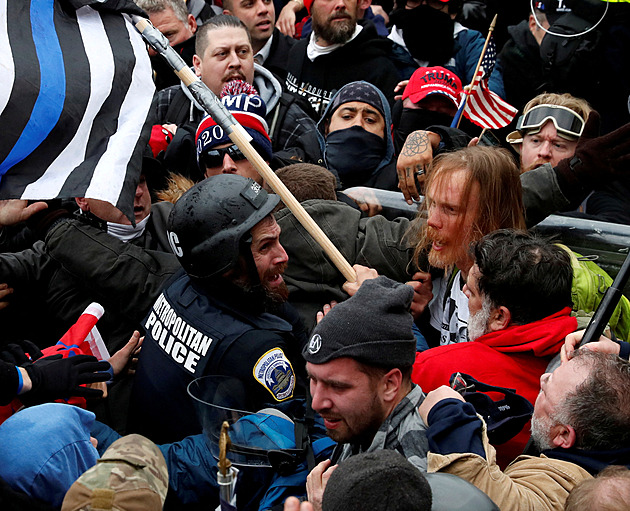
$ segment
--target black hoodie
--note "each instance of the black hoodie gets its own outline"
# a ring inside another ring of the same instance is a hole
[[[329,54],[317,57],[313,63],[306,55],[309,38],[300,41],[289,51],[288,72],[285,86],[289,92],[306,98],[320,116],[334,93],[344,85],[353,81],[362,80],[369,82],[381,90],[391,106],[393,104],[394,88],[399,81],[397,69],[390,59],[391,41],[379,37],[372,23],[367,22],[357,37]]]
[[[515,107],[521,110],[527,102],[537,95],[545,91],[550,92],[548,83],[543,75],[543,62],[540,56],[540,48],[536,40],[530,31],[528,21],[524,20],[519,24],[508,28],[510,38],[506,43],[500,54],[503,72],[503,80],[506,100]]]

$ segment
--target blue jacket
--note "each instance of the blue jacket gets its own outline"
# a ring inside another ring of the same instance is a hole
[[[454,55],[455,65],[446,65],[444,67],[456,73],[460,78],[464,85],[470,84],[485,42],[483,35],[477,31],[469,29],[464,29],[457,33],[454,44]],[[498,59],[489,80],[489,88],[503,98],[505,98],[505,92],[503,82],[501,62]]]
[[[93,413],[72,405],[56,403],[48,403],[23,409],[6,420],[0,427],[0,477],[14,489],[19,490],[30,496],[51,504],[60,508],[66,492],[81,474],[96,464],[98,453],[90,441],[90,431],[95,417]]]
[[[462,26],[456,22],[456,26],[459,30],[454,37],[453,55],[450,61],[442,66],[456,74],[461,79],[463,86],[471,83],[485,43],[485,39],[480,32]],[[417,67],[418,62],[411,56],[402,39],[401,30],[394,26],[392,30],[396,31],[390,37],[395,43],[393,50],[397,64],[405,77],[409,77]],[[489,80],[489,88],[505,100],[505,94],[501,61],[497,60]]]

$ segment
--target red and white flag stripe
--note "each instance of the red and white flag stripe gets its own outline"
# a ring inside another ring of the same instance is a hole
[[[519,111],[495,93],[489,90],[485,79],[482,79],[484,71],[482,66],[476,76],[464,110],[464,114],[470,121],[483,128],[492,129],[497,129],[507,126]]]

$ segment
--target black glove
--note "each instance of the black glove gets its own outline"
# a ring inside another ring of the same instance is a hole
[[[42,357],[43,355],[39,348],[33,343],[27,340],[19,340],[7,345],[0,354],[0,359],[13,365],[17,366],[34,361]]]
[[[59,354],[39,359],[36,363],[23,364],[32,382],[32,389],[19,398],[24,404],[29,406],[72,396],[78,396],[87,398],[102,397],[102,391],[79,386],[82,384],[110,380],[110,372],[95,372],[99,371],[107,371],[110,367],[109,362],[99,362],[95,357],[86,355],[77,355],[65,359]]]
[[[573,203],[580,202],[596,185],[613,179],[613,174],[629,170],[630,164],[630,123],[625,125],[606,135],[598,136],[600,125],[600,115],[595,111],[591,111],[581,136],[578,141],[574,156],[560,161],[557,166],[556,170],[562,190],[567,198]]]

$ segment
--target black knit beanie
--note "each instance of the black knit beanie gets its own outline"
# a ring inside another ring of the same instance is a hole
[[[379,277],[364,282],[354,296],[334,307],[320,322],[315,328],[309,342],[302,353],[306,361],[315,364],[322,364],[341,357],[349,357],[367,365],[389,368],[396,367],[400,368],[412,366],[415,360],[416,344],[412,330],[412,319],[410,308],[414,290],[409,286],[394,281],[386,277]]]
[[[396,510],[413,511],[431,511],[432,495],[430,486],[423,474],[399,453],[392,450],[379,450],[353,456],[340,464],[330,476],[323,495],[322,506],[323,511],[386,511]]]

